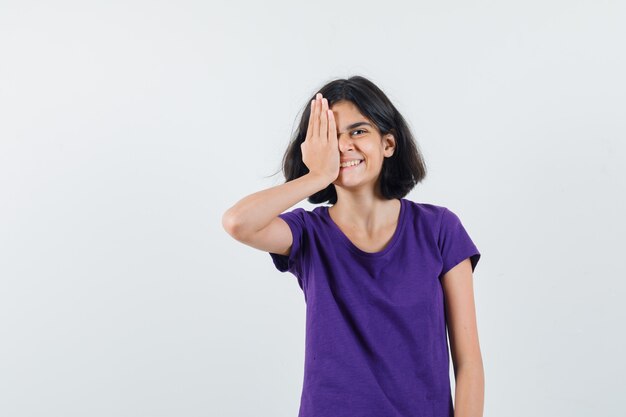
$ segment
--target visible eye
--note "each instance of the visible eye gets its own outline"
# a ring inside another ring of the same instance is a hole
[[[361,129],[353,131],[353,133],[358,132],[367,132],[365,130]]]

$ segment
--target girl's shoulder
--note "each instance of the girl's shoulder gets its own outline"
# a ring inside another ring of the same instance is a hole
[[[429,221],[430,222],[436,222],[440,220],[443,216],[444,212],[448,210],[447,207],[440,205],[432,203],[423,202],[419,202],[403,198],[405,205],[414,217]]]

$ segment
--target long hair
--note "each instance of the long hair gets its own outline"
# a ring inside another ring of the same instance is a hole
[[[396,143],[396,149],[392,155],[384,159],[380,175],[380,190],[383,196],[388,199],[401,198],[405,196],[413,189],[416,184],[424,179],[426,175],[426,167],[423,157],[415,140],[405,120],[381,89],[377,87],[374,83],[362,76],[353,76],[347,79],[336,79],[323,86],[319,91],[328,101],[329,107],[341,100],[351,101],[358,109],[362,115],[373,122],[382,136],[390,133],[394,136]],[[310,171],[302,161],[301,145],[305,140],[309,121],[311,101],[315,98],[315,93],[308,101],[307,105],[302,114],[299,125],[292,138],[282,159],[282,170],[287,183],[306,174]],[[334,184],[330,183],[326,188],[308,197],[307,201],[313,204],[328,203],[335,204],[337,200],[337,195]]]

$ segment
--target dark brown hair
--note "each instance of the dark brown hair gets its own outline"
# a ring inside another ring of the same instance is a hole
[[[357,107],[361,114],[373,122],[382,136],[390,133],[395,137],[396,147],[393,155],[384,159],[380,175],[380,190],[383,196],[388,199],[401,198],[407,195],[417,183],[424,179],[426,175],[426,168],[423,157],[415,140],[405,120],[388,98],[374,83],[362,76],[353,76],[347,79],[336,79],[323,86],[319,91],[328,101],[329,107],[341,100],[346,100],[351,102]],[[311,102],[315,97],[315,93],[308,101],[307,105],[303,112],[297,129],[294,134],[282,159],[282,170],[287,182],[307,174],[309,170],[302,161],[301,144],[305,141],[309,119]],[[328,203],[335,204],[337,200],[337,195],[334,184],[329,184],[326,188],[308,197],[307,201],[313,204]]]

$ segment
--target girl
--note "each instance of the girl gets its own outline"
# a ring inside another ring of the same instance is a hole
[[[427,174],[424,162],[405,120],[381,90],[365,77],[355,76],[348,79],[337,79],[322,87],[305,109],[298,130],[283,159],[286,183],[248,195],[226,211],[222,220],[225,230],[238,241],[269,253],[278,271],[293,273],[304,293],[306,314],[305,369],[298,417],[480,417],[483,411],[484,377],[477,331],[473,290],[473,272],[481,255],[456,214],[442,206],[416,202],[403,198]],[[449,375],[449,354],[446,327],[448,332],[456,382],[454,410]],[[331,203],[309,211],[299,208],[283,212],[305,198],[312,204]]]

